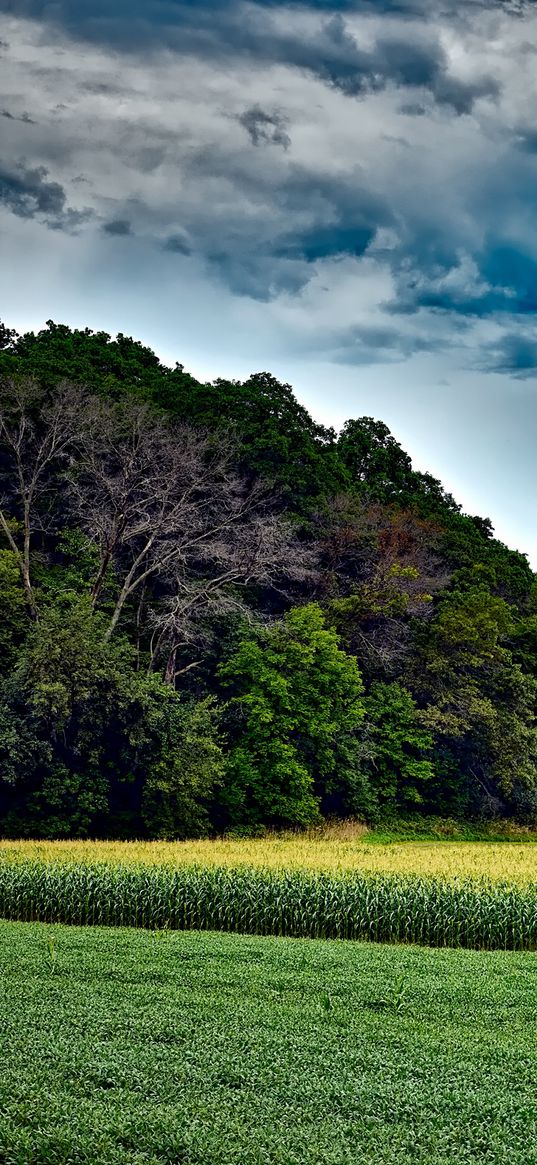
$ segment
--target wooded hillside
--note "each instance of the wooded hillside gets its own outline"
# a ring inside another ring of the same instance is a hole
[[[44,331],[20,337],[0,324],[0,832],[5,836],[190,836],[217,830],[312,824],[327,815],[437,814],[537,820],[537,583],[525,557],[495,540],[489,520],[465,514],[434,477],[419,472],[383,423],[368,417],[349,420],[339,435],[315,423],[287,386],[264,371],[245,380],[200,384],[179,365],[170,370],[136,340],[49,323]]]

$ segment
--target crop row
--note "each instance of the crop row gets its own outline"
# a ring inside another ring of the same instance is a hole
[[[520,950],[537,949],[537,886],[486,882],[447,882],[425,878],[295,871],[282,872],[254,869],[86,865],[21,862],[0,864],[0,916],[12,920],[89,925],[233,931],[250,934],[418,943],[433,946]]]
[[[333,836],[327,832],[272,834],[258,838],[235,838],[197,839],[186,841],[0,840],[0,861],[28,861],[98,865],[102,864],[125,865],[220,867],[248,866],[260,869],[325,871],[333,876],[346,872],[400,876],[412,875],[443,880],[482,878],[507,882],[530,883],[537,878],[537,842],[432,842],[372,843],[363,839],[351,822],[333,827]]]

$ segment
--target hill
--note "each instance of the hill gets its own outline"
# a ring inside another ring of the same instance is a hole
[[[537,584],[526,558],[495,539],[488,519],[466,514],[433,476],[415,471],[409,457],[382,422],[369,417],[348,420],[340,434],[316,424],[290,389],[265,371],[241,381],[198,382],[179,364],[170,370],[151,351],[131,338],[49,323],[41,333],[20,336],[0,325],[0,832],[5,836],[186,837],[217,831],[312,825],[329,816],[358,815],[370,821],[397,814],[440,814],[461,818],[509,816],[532,824],[537,818]]]

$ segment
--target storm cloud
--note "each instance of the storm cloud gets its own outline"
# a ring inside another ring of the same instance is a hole
[[[479,358],[471,346],[485,344],[482,367],[506,369],[510,346],[482,336],[479,322],[489,320],[499,337],[514,335],[537,303],[537,211],[534,205],[535,157],[531,94],[537,96],[530,45],[537,44],[537,21],[532,7],[519,3],[366,2],[285,4],[270,0],[195,3],[182,0],[89,1],[0,0],[5,28],[3,143],[0,202],[4,212],[66,232],[77,229],[133,250],[133,262],[145,263],[149,248],[174,260],[195,262],[202,275],[238,297],[279,305],[303,332],[297,346],[311,339],[300,305],[310,296],[310,310],[324,314],[317,333],[337,360],[375,360],[375,337],[391,362],[421,352],[452,347],[471,368]],[[344,265],[346,300],[332,325],[322,288],[333,290]]]
[[[200,375],[240,375],[262,365],[295,382],[306,404],[331,425],[358,411],[382,416],[414,454],[455,492],[460,485],[471,512],[488,511],[490,495],[506,531],[518,530],[520,501],[536,491],[525,475],[534,456],[537,278],[537,121],[537,6],[518,0],[203,0],[0,0],[1,101],[0,106],[0,316],[20,327],[40,327],[48,317],[141,335],[172,363],[179,357]],[[501,477],[505,441],[516,451]],[[507,511],[513,474],[522,484]],[[516,419],[508,405],[516,394]]]
[[[462,78],[450,68],[450,61],[438,31],[437,21],[445,10],[443,4],[397,3],[306,3],[293,7],[271,0],[212,0],[202,4],[179,0],[138,0],[131,4],[121,3],[110,5],[101,0],[86,3],[81,0],[51,4],[34,0],[0,0],[0,10],[47,23],[69,32],[72,36],[132,53],[163,49],[224,64],[232,58],[266,65],[277,64],[308,72],[351,97],[390,86],[424,88],[437,103],[448,105],[459,114],[470,112],[475,101],[482,96],[498,96],[498,81],[491,75]],[[400,20],[387,34],[380,23],[373,37],[362,37],[356,23],[362,16],[368,25],[379,10],[387,24],[391,18]],[[281,18],[287,8],[292,14],[292,20]],[[482,8],[480,3],[467,5],[468,10]],[[461,23],[456,13],[451,19]],[[414,20],[427,14],[429,19]]]
[[[287,132],[285,119],[277,113],[269,113],[256,105],[244,111],[239,117],[239,121],[246,131],[253,145],[270,144],[280,145],[287,150],[291,144],[291,140]]]
[[[22,164],[10,168],[0,164],[0,205],[19,218],[37,218],[53,229],[72,229],[80,224],[88,216],[73,210],[66,205],[66,194],[61,184],[50,180],[48,171],[43,165],[28,169]]]

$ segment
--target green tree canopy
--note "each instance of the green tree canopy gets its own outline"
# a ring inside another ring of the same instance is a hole
[[[235,653],[219,668],[220,681],[230,693],[227,717],[228,730],[232,744],[226,764],[227,781],[223,803],[231,823],[305,825],[318,820],[323,799],[332,793],[334,784],[351,798],[353,789],[360,784],[356,731],[364,716],[363,686],[356,662],[339,648],[337,634],[326,626],[319,606],[311,604],[288,612],[282,621],[243,639]]]
[[[45,611],[21,653],[16,668],[0,689],[0,806],[4,809],[5,830],[45,836],[138,835],[147,830],[154,836],[186,836],[207,827],[206,806],[221,769],[220,751],[211,707],[205,703],[189,709],[177,693],[155,676],[135,671],[133,647],[122,637],[107,641],[105,618],[92,610],[88,599],[72,603],[68,600]],[[21,725],[25,761],[19,770]]]

